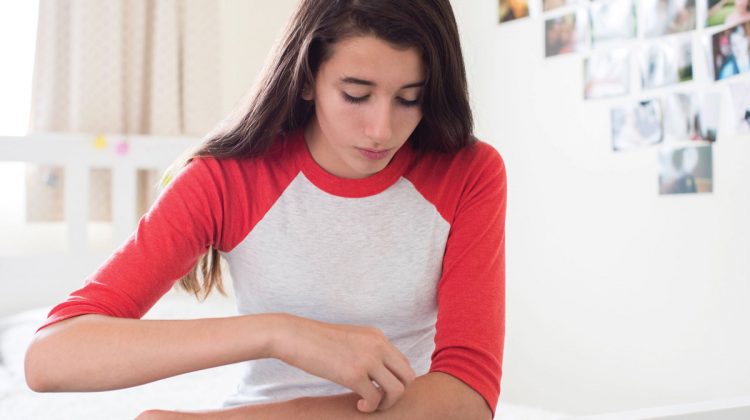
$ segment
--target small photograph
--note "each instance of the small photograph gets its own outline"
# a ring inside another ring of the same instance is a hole
[[[750,44],[750,21],[749,21],[712,35],[711,39],[714,80],[722,80],[743,73],[750,71],[750,54],[749,50]]]
[[[634,38],[636,35],[636,23],[634,3],[633,0],[614,0],[616,1],[597,2],[591,3],[589,11],[592,37],[592,41],[594,45],[609,41],[621,40]]]
[[[631,106],[615,108],[611,111],[613,150],[618,151],[630,150],[654,145],[662,142],[662,111],[660,102],[656,99],[639,101]]]
[[[629,93],[629,83],[630,77],[629,66],[629,52],[627,48],[621,48],[590,55],[584,61],[584,99],[596,99],[607,98],[625,95]]]
[[[528,0],[499,0],[499,22],[503,23],[530,16],[529,15]]]
[[[750,83],[746,82],[732,83],[730,90],[732,98],[733,108],[734,129],[737,134],[746,134],[750,133]]]
[[[710,193],[713,189],[712,152],[711,145],[691,146],[682,148],[659,150],[659,191],[660,195],[695,193]]]
[[[580,2],[577,0],[543,0],[543,11],[545,12],[559,8],[574,5]]]
[[[647,37],[656,37],[696,29],[696,11],[695,0],[640,0],[640,13],[642,14],[643,34]]]
[[[585,9],[580,9],[575,12],[545,20],[545,49],[546,57],[564,54],[584,51],[588,49],[590,35],[588,23],[588,17]]]
[[[707,92],[705,93],[679,93],[667,95],[664,99],[664,126],[665,142],[669,143],[673,142],[702,141],[715,142],[717,137],[721,96],[719,92]]]
[[[746,20],[750,19],[750,1],[746,0],[707,0],[706,25],[707,27],[719,25],[735,25]]]
[[[692,80],[693,76],[692,53],[692,37],[678,36],[680,37],[669,37],[654,41],[642,48],[639,57],[639,63],[642,87],[644,89],[656,88]]]

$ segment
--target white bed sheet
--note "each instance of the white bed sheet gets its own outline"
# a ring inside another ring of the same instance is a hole
[[[49,419],[132,419],[142,411],[154,408],[188,410],[196,410],[218,408],[226,397],[232,393],[239,379],[241,369],[239,365],[231,365],[190,373],[144,385],[122,390],[92,393],[35,393],[27,388],[23,375],[23,359],[26,347],[36,329],[45,318],[50,308],[39,308],[0,319],[0,419],[28,420]],[[195,318],[234,315],[235,311],[233,299],[216,296],[200,304],[184,293],[170,292],[147,314],[145,318],[162,319]],[[497,406],[496,420],[548,420],[564,418],[562,414],[508,403],[501,401]]]

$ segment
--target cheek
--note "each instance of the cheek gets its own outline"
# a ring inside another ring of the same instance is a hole
[[[331,122],[336,126],[339,131],[346,132],[350,132],[358,129],[364,126],[364,114],[363,109],[345,103],[337,105],[335,114],[331,114]]]
[[[321,123],[325,123],[331,129],[335,131],[344,131],[351,127],[356,127],[361,119],[361,112],[358,108],[347,103],[334,95],[330,95],[318,103],[316,110],[321,121]]]
[[[422,118],[423,114],[419,108],[414,108],[412,109],[407,109],[402,112],[400,116],[398,124],[399,128],[410,132],[418,125]]]

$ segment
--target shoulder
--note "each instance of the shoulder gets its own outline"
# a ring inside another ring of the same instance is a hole
[[[211,179],[218,182],[222,180],[251,182],[261,180],[271,172],[278,174],[297,171],[298,161],[297,156],[299,147],[294,138],[279,136],[269,148],[269,149],[260,155],[248,156],[219,157],[211,155],[194,156],[187,165],[183,167],[181,172],[186,172],[194,176]]]
[[[499,152],[491,145],[480,140],[475,141],[454,153],[422,152],[416,154],[412,165],[404,176],[420,193],[437,208],[446,220],[451,221],[461,206],[476,200],[491,197],[501,197],[505,195],[506,181],[505,163]]]
[[[161,183],[162,189],[159,195],[165,197],[175,197],[182,201],[199,199],[218,204],[225,211],[247,211],[250,207],[250,203],[269,196],[278,196],[277,190],[283,189],[291,176],[284,176],[285,173],[294,173],[287,159],[280,158],[279,150],[273,149],[259,156],[218,157],[213,155],[201,155],[193,156],[185,163],[167,172]]]
[[[203,214],[213,217],[211,225],[217,229],[215,242],[220,250],[228,252],[236,246],[265,214],[293,180],[297,172],[294,154],[281,141],[259,156],[218,157],[211,155],[194,156],[181,170],[162,194],[178,197],[177,201],[180,207],[196,207],[200,204]]]
[[[498,150],[491,145],[483,141],[477,139],[476,141],[459,151],[456,157],[460,163],[465,165],[473,170],[477,170],[484,171],[488,170],[493,171],[505,171],[505,165],[504,161]]]
[[[505,163],[499,151],[491,145],[480,140],[476,141],[460,150],[453,159],[453,170],[446,182],[451,182],[451,179],[462,179],[463,199],[478,194],[494,194],[505,190],[507,179]]]
[[[505,163],[501,155],[494,146],[475,138],[473,142],[454,153],[424,152],[416,154],[414,170],[431,174],[431,179],[436,180],[435,174],[444,174],[439,178],[448,179],[454,183],[459,180],[467,181],[473,178],[489,176],[505,176]]]

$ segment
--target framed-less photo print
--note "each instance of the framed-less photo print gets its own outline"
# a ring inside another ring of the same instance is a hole
[[[719,92],[706,92],[704,93],[676,93],[667,95],[663,100],[664,106],[664,124],[665,142],[698,141],[716,142],[719,120],[721,96]]]
[[[660,195],[673,194],[708,193],[713,192],[713,173],[712,150],[711,145],[692,146],[664,149],[659,151],[659,191]]]
[[[706,25],[708,27],[719,25],[735,25],[750,19],[750,1],[746,0],[707,0]]]
[[[712,59],[714,78],[715,81],[726,79],[736,75],[750,71],[750,21],[748,21],[712,35],[711,40]]]
[[[581,0],[542,0],[543,11],[545,12],[563,7],[579,4]]]
[[[692,41],[691,36],[669,36],[646,44],[641,50],[638,58],[642,89],[656,88],[693,80]]]
[[[681,32],[688,31],[696,29],[696,5],[695,0],[640,0],[639,5],[639,12],[642,16],[643,28],[643,34],[647,37],[656,37]]]
[[[545,53],[546,57],[570,53],[586,51],[589,47],[590,35],[588,17],[585,9],[581,8],[574,12],[557,17],[552,18],[545,20]]]
[[[595,45],[610,41],[630,39],[636,37],[636,20],[635,9],[633,0],[613,0],[611,1],[605,1],[591,2],[589,10],[589,14],[591,26],[591,32],[592,44]]]
[[[630,65],[630,54],[628,48],[621,48],[612,50],[599,52],[588,57],[584,61],[584,99],[597,99],[621,96],[625,95],[629,93]]]
[[[626,106],[615,108],[611,110],[612,131],[612,147],[614,151],[619,151],[630,150],[654,145],[662,142],[663,135],[662,124],[662,108],[659,99],[651,99],[645,100]]]
[[[498,0],[499,4],[499,23],[503,23],[530,16],[529,15],[528,0]]]

